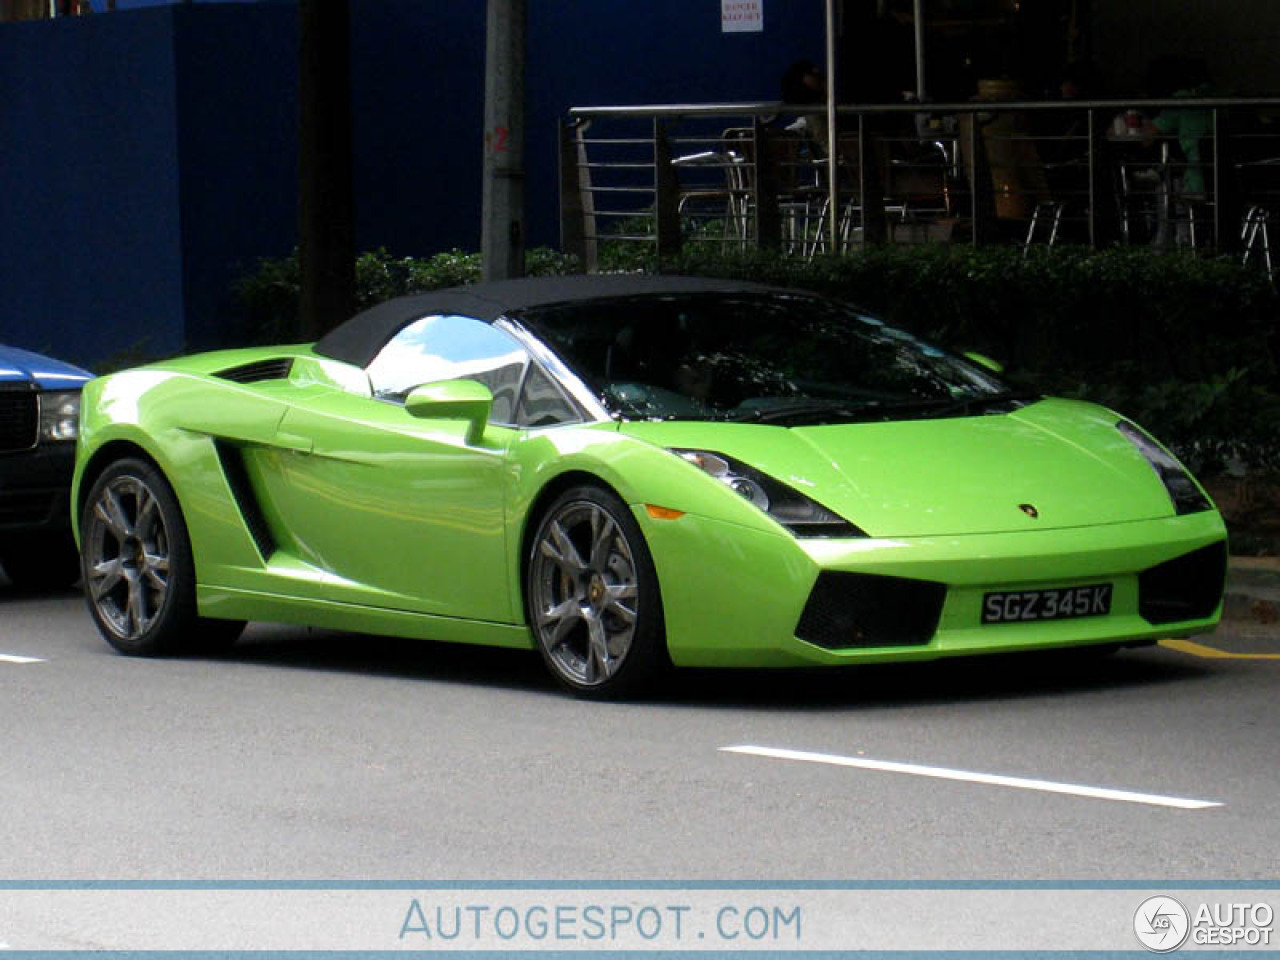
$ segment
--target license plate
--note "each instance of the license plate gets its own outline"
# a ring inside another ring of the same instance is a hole
[[[1107,615],[1110,611],[1113,587],[1110,583],[1083,586],[1022,591],[985,593],[982,611],[983,624],[1069,619]]]

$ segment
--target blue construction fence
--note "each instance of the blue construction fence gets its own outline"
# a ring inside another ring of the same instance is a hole
[[[152,7],[0,26],[0,340],[90,364],[234,344],[243,330],[242,309],[233,292],[235,281],[261,257],[286,255],[297,243],[297,3],[264,1],[253,3],[201,3]],[[434,0],[354,0],[352,7],[353,116],[358,247],[415,256],[479,246],[482,148],[485,4]],[[776,0],[764,6],[763,30],[724,32],[719,0],[650,0],[642,5],[541,0],[528,11],[526,172],[530,245],[558,243],[556,128],[571,106],[586,103],[710,102],[776,99],[780,75],[793,60],[822,54],[822,3]]]

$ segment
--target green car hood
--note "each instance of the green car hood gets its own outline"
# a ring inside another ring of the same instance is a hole
[[[624,423],[621,431],[660,446],[715,451],[755,467],[828,507],[874,537],[947,536],[1100,525],[1174,516],[1171,500],[1154,470],[1115,426],[1123,418],[1101,407],[1067,400],[1043,400],[1009,414],[940,419],[797,427],[676,421]]]

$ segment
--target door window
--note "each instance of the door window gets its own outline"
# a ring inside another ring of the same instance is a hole
[[[422,384],[455,379],[471,379],[486,385],[495,396],[490,421],[504,425],[514,422],[516,402],[529,358],[523,347],[505,332],[477,319],[456,315],[432,315],[417,320],[403,328],[381,350],[367,369],[374,395],[380,399],[403,403],[409,392]]]

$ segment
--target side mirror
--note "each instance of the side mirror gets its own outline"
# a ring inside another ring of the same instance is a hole
[[[488,387],[474,380],[461,379],[430,383],[418,386],[411,391],[405,401],[405,409],[411,416],[421,419],[463,420],[469,423],[465,441],[470,444],[478,443],[490,416],[494,397]]]
[[[983,354],[976,352],[966,352],[962,355],[967,359],[981,367],[996,374],[1003,374],[1005,369],[1003,365],[997,361]]]

